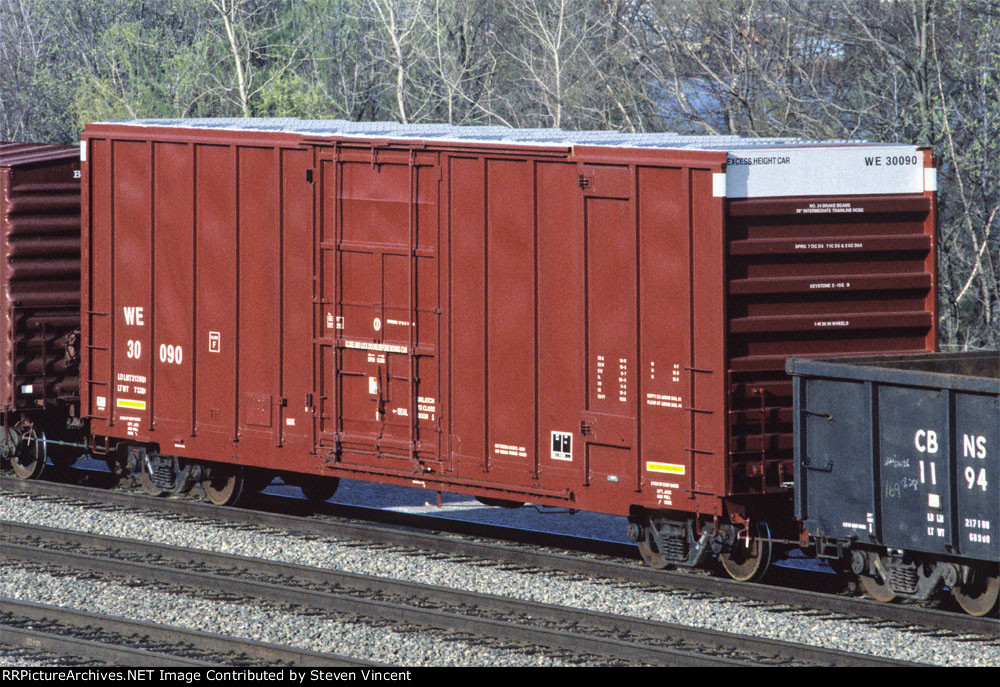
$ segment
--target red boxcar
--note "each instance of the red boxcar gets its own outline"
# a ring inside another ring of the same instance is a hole
[[[664,544],[688,523],[699,534],[785,509],[791,522],[791,382],[784,372],[785,356],[934,350],[935,344],[935,172],[930,151],[910,146],[467,127],[284,120],[149,120],[89,125],[84,134],[84,408],[95,434],[142,445],[142,464],[162,488],[195,463],[194,475],[233,473],[235,464],[275,472],[358,478],[634,516],[638,535],[670,559],[684,556]]]
[[[6,459],[17,453],[21,443],[41,434],[64,439],[68,423],[77,424],[79,412],[79,361],[76,355],[80,324],[80,148],[29,143],[0,143],[0,301],[0,412],[5,430],[0,441],[0,457]],[[37,476],[45,462],[44,447],[34,443],[14,466],[21,476]]]

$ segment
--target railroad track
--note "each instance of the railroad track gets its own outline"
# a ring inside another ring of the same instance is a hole
[[[617,559],[622,545],[546,533],[537,533],[378,510],[327,504],[321,516],[293,515],[276,509],[305,513],[305,502],[281,497],[261,498],[258,503],[272,510],[223,508],[190,499],[155,498],[131,491],[98,489],[58,483],[4,479],[3,488],[9,491],[169,513],[203,520],[243,524],[336,539],[365,541],[392,547],[415,548],[436,553],[630,582],[657,588],[683,590],[698,594],[736,597],[767,604],[784,605],[847,616],[867,618],[903,625],[994,638],[1000,635],[1000,621],[993,618],[977,618],[912,604],[882,604],[863,598],[762,584],[739,583],[725,578],[687,572],[657,571],[637,563]],[[484,536],[513,540],[521,545],[482,540]],[[376,521],[346,521],[343,517],[366,518]]]
[[[4,557],[47,567],[53,566],[128,579],[156,580],[156,584],[222,594],[336,614],[350,614],[417,627],[418,631],[435,630],[534,646],[571,654],[589,663],[632,665],[695,666],[776,665],[829,665],[900,666],[903,662],[766,639],[753,638],[721,632],[427,585],[192,549],[0,521],[4,542]]]
[[[216,666],[254,666],[263,665],[333,667],[374,667],[379,665],[372,662],[285,646],[112,616],[0,597],[0,645],[74,656],[109,664],[135,666],[197,667]]]

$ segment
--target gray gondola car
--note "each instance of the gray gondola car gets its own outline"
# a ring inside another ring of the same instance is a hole
[[[787,370],[794,379],[795,483],[795,513],[821,552],[847,561],[871,596],[886,602],[897,596],[926,599],[946,585],[964,609],[976,615],[985,615],[995,607],[1000,583],[997,574],[1000,546],[1000,352],[927,354],[828,359],[788,359]]]

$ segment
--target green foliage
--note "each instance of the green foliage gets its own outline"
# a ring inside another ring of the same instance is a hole
[[[146,116],[162,117],[171,116],[174,104],[171,89],[173,80],[170,71],[170,36],[156,27],[146,27],[138,22],[126,22],[111,25],[101,33],[97,43],[97,51],[90,70],[79,70],[71,109],[80,127],[89,121],[136,118],[140,111]]]
[[[337,111],[332,99],[321,90],[318,85],[309,83],[296,74],[287,72],[270,77],[260,92],[255,115],[267,117],[296,117],[306,119],[328,119],[337,118]]]

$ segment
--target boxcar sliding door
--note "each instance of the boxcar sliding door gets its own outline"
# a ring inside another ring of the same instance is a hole
[[[406,474],[440,468],[438,233],[438,172],[435,155],[402,150],[368,148],[339,150],[320,157],[323,188],[319,271],[321,316],[319,413],[321,450],[344,465]]]

